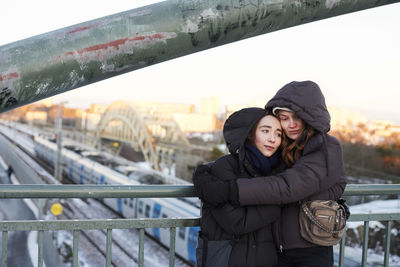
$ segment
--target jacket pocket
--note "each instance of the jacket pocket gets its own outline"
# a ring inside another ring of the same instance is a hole
[[[198,241],[198,245],[196,249],[196,267],[224,267],[228,266],[229,258],[231,253],[232,247],[231,240],[218,240],[216,241],[212,240],[208,240],[203,236],[199,236]]]

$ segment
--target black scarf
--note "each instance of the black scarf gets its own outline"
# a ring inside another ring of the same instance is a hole
[[[247,142],[245,146],[246,148],[246,152],[255,168],[262,174],[260,175],[269,175],[274,168],[278,167],[281,161],[281,155],[280,150],[277,150],[271,157],[267,157],[262,154],[253,144],[248,143]]]

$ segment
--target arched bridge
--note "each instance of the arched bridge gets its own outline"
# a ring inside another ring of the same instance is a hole
[[[169,115],[157,113],[140,114],[132,103],[125,101],[115,101],[107,107],[101,118],[97,128],[96,134],[97,144],[101,144],[101,138],[116,140],[130,144],[136,151],[141,151],[145,159],[153,169],[160,170],[162,166],[166,166],[170,167],[175,160],[177,151],[188,148],[189,142],[174,119]]]

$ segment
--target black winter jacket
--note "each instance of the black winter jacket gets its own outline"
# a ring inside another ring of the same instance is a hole
[[[230,203],[226,203],[221,207],[215,208],[209,207],[205,203],[202,209],[201,230],[201,234],[209,240],[232,240],[232,249],[229,260],[228,266],[254,267],[259,266],[269,267],[277,265],[277,253],[271,230],[271,223],[279,217],[280,209],[279,205],[263,205],[242,207],[234,206]],[[246,155],[244,147],[244,143],[249,132],[254,124],[262,117],[266,114],[265,110],[258,108],[253,110],[251,109],[240,110],[241,113],[233,114],[226,122],[224,128],[224,136],[231,154],[222,157],[216,160],[211,166],[210,173],[224,181],[236,179],[239,177],[245,177],[249,178],[259,176],[258,172],[252,165]]]
[[[304,82],[292,82],[280,89],[274,97],[267,103],[266,108],[283,107],[289,108],[304,121],[313,127],[318,132],[305,146],[302,155],[293,166],[275,176],[261,177],[250,179],[237,179],[240,206],[241,205],[283,204],[279,223],[275,225],[276,241],[281,249],[286,249],[310,247],[314,245],[304,240],[300,235],[298,216],[299,212],[299,205],[298,201],[303,200],[329,199],[336,200],[342,195],[346,185],[346,179],[344,173],[341,145],[337,139],[327,134],[330,128],[330,117],[326,107],[324,98],[318,86],[314,82],[308,81]]]

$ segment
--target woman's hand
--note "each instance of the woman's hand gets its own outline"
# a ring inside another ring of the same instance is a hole
[[[235,180],[224,182],[219,179],[211,174],[209,165],[201,165],[197,167],[193,175],[193,181],[196,195],[205,203],[213,207],[216,207],[220,205],[230,201],[234,204],[238,204],[237,186]]]

